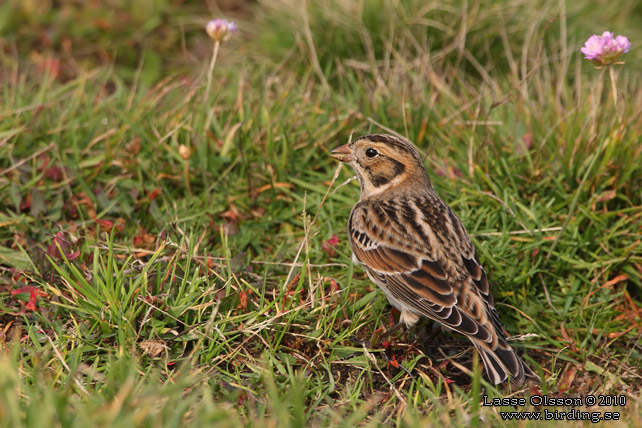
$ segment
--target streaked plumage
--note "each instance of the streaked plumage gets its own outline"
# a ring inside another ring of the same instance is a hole
[[[334,157],[353,166],[361,186],[361,197],[350,213],[348,231],[355,261],[362,264],[369,278],[383,290],[391,304],[401,311],[400,320],[410,327],[422,317],[430,318],[468,337],[479,351],[489,379],[496,384],[505,380],[509,374],[514,383],[522,384],[526,378],[538,379],[507,343],[505,334],[494,305],[488,281],[469,236],[458,217],[434,192],[418,151],[411,143],[389,135],[364,135],[332,151]]]

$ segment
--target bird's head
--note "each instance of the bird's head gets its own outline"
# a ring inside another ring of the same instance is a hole
[[[352,141],[331,151],[331,156],[336,159],[347,163],[355,170],[361,186],[362,198],[375,195],[393,187],[413,189],[413,187],[420,188],[430,187],[430,182],[418,151],[411,143],[391,135],[379,134],[372,134],[359,137]]]

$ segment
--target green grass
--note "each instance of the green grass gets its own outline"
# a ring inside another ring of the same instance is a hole
[[[479,370],[469,343],[457,335],[436,331],[425,353],[418,339],[424,326],[393,336],[391,343],[364,349],[359,342],[383,331],[398,316],[359,267],[353,266],[344,224],[360,192],[348,168],[339,169],[326,152],[355,135],[391,130],[409,138],[427,155],[426,165],[436,190],[460,216],[474,240],[491,281],[498,310],[516,348],[543,379],[542,388],[517,391],[518,398],[542,392],[552,396],[623,395],[627,405],[579,410],[619,411],[624,425],[640,426],[642,287],[642,102],[639,7],[612,3],[596,11],[589,2],[437,2],[366,0],[362,10],[338,0],[308,3],[307,13],[294,2],[272,0],[238,11],[239,35],[222,45],[207,105],[204,90],[211,46],[201,25],[211,16],[196,5],[157,0],[149,16],[138,16],[125,1],[106,12],[96,2],[81,6],[65,1],[35,12],[19,1],[0,6],[11,20],[0,21],[0,282],[0,426],[350,426],[531,425],[535,422],[503,422],[499,409],[481,405],[480,389],[493,398],[508,394],[465,372]],[[595,70],[578,52],[585,38],[607,28],[630,37],[634,46],[616,69],[618,102],[615,107],[607,70]],[[38,293],[35,311],[27,293],[12,294],[25,285]],[[519,410],[570,410],[566,408],[528,406]],[[181,158],[181,145],[192,150],[190,159]],[[323,244],[337,234],[336,249]]]

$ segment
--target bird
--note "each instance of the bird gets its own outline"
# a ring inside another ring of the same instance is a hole
[[[468,337],[480,354],[488,379],[495,384],[503,383],[510,376],[511,382],[519,386],[528,380],[538,383],[539,379],[507,343],[506,334],[495,307],[486,273],[481,264],[475,248],[461,221],[449,206],[436,194],[417,148],[407,140],[386,134],[369,134],[357,138],[331,151],[330,156],[353,167],[360,185],[360,198],[349,213],[348,234],[354,262],[363,266],[367,275],[384,293],[390,303],[400,311],[399,325],[405,324],[407,329],[413,326],[422,318],[428,318]]]

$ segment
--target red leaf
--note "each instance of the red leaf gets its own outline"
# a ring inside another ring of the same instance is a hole
[[[331,238],[327,240],[322,243],[322,250],[327,253],[329,257],[333,257],[337,254],[334,250],[338,244],[339,240],[336,234],[333,234]]]
[[[396,357],[393,353],[392,359],[388,362],[395,368],[397,368],[399,367],[399,363],[396,361]]]
[[[598,202],[606,202],[611,200],[615,198],[617,195],[615,190],[608,190],[604,192],[598,197]]]
[[[46,297],[49,295],[44,292],[39,290],[34,286],[27,285],[12,291],[11,294],[13,296],[17,294],[27,293],[31,294],[25,308],[28,310],[33,311],[37,311],[37,297]]]
[[[161,190],[158,188],[154,188],[150,194],[149,195],[149,199],[152,200],[156,199],[161,193]]]
[[[68,260],[71,261],[75,259],[80,255],[80,251],[78,250],[72,253],[65,254]]]
[[[564,393],[570,389],[576,376],[578,369],[575,365],[571,365],[560,377],[558,381],[558,388],[559,392]]]
[[[333,234],[331,238],[325,242],[332,247],[336,247],[338,245],[339,241],[339,240],[336,234]]]
[[[139,226],[137,233],[133,238],[132,243],[136,248],[147,249],[149,250],[154,249],[156,240],[159,236],[147,233],[147,230]]]
[[[42,163],[38,168],[39,171],[43,171],[46,170],[50,162],[50,157],[46,154],[42,154],[39,158],[39,159]]]
[[[243,311],[247,310],[247,304],[248,306],[247,297],[247,293],[243,290],[242,289],[239,293],[239,303],[237,307],[238,308],[242,309]]]
[[[45,170],[44,175],[45,177],[50,179],[55,182],[59,182],[62,180],[63,176],[63,171],[61,167],[56,166],[52,166]]]
[[[30,210],[31,206],[31,193],[28,193],[23,199],[21,203],[19,208],[21,211],[25,211]]]
[[[47,248],[47,254],[54,259],[58,260],[62,260],[62,253],[70,261],[76,259],[80,254],[79,250],[71,253],[71,242],[67,238],[63,231],[60,231],[55,234],[52,242]]]
[[[519,141],[516,142],[515,147],[515,154],[519,156],[522,156],[526,154],[530,148],[533,142],[533,138],[532,135],[527,133],[527,134],[522,135],[522,136]]]
[[[47,59],[42,61],[39,65],[40,71],[44,74],[49,74],[52,78],[56,79],[58,77],[60,69],[60,64],[59,60],[55,59]]]
[[[435,172],[439,177],[447,176],[451,180],[455,180],[462,177],[463,173],[456,166],[452,166],[445,164],[435,166]]]
[[[126,223],[126,221],[122,218],[119,217],[116,223],[115,227],[116,231],[121,232],[124,230]]]
[[[112,221],[95,218],[94,220],[102,227],[108,229],[112,229],[113,227],[113,223]]]

